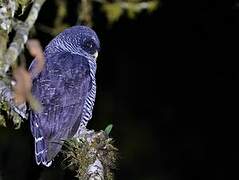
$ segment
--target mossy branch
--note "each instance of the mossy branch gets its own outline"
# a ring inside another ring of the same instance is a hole
[[[0,80],[0,101],[8,102],[9,109],[15,111],[12,115],[14,116],[13,119],[19,119],[27,117],[25,110],[26,108],[25,104],[19,106],[15,106],[13,94],[11,89],[11,85],[10,81],[6,75],[6,73],[9,69],[10,66],[16,62],[17,58],[23,49],[26,42],[28,38],[29,31],[33,26],[38,16],[41,7],[46,0],[35,0],[32,6],[27,18],[26,18],[25,22],[14,20],[14,14],[17,8],[18,4],[23,5],[29,3],[29,1],[19,1],[9,0],[2,4],[0,11],[0,40],[1,40],[0,44],[1,49],[0,50],[0,76],[2,77]],[[8,40],[8,33],[11,32],[12,28],[14,28],[16,32],[15,36],[13,40],[7,50],[6,48]],[[5,82],[8,81],[8,83]]]
[[[32,6],[28,16],[25,22],[18,21],[18,23],[16,23],[14,29],[16,30],[16,34],[14,38],[6,52],[3,57],[3,60],[4,62],[0,68],[0,72],[1,74],[5,74],[8,70],[10,66],[14,63],[19,55],[23,49],[24,48],[24,44],[27,42],[28,36],[30,30],[33,26],[37,18],[42,5],[46,1],[44,0],[35,0]]]
[[[16,112],[13,114],[12,115],[18,119],[22,119],[21,118],[25,119],[27,118],[26,109],[26,105],[24,104],[22,104],[18,106],[15,105],[13,95],[11,89],[2,81],[0,81],[0,102],[7,102],[10,110],[12,110]],[[16,117],[19,116],[21,117]]]
[[[96,132],[92,130],[82,129],[75,137],[70,140],[65,142],[65,150],[63,150],[63,154],[65,158],[63,162],[64,166],[69,168],[76,172],[76,177],[80,180],[113,180],[113,175],[112,170],[116,168],[115,165],[117,158],[118,149],[113,146],[113,141],[105,131]]]

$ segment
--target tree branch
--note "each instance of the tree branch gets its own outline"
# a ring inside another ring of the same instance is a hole
[[[0,66],[1,68],[4,63],[3,60],[3,56],[7,47],[8,35],[8,34],[11,30],[11,27],[12,19],[14,15],[16,8],[16,2],[12,0],[10,0],[8,1],[2,2],[0,9]]]
[[[33,26],[37,18],[42,5],[46,1],[44,0],[35,0],[32,6],[28,16],[25,22],[21,22],[17,23],[15,27],[14,27],[16,31],[16,34],[14,38],[6,52],[3,58],[4,63],[3,64],[0,68],[0,74],[3,75],[7,72],[9,68],[16,60],[20,53],[23,49],[26,42],[28,38],[28,35],[30,30]]]
[[[28,16],[25,22],[17,21],[13,21],[12,17],[13,18],[16,7],[15,1],[10,0],[6,6],[7,7],[3,6],[0,10],[0,13],[3,12],[0,17],[0,24],[2,29],[0,34],[1,39],[5,40],[6,41],[0,43],[2,47],[7,46],[3,43],[7,42],[7,33],[10,32],[11,26],[13,26],[16,31],[16,34],[8,49],[4,53],[2,48],[1,51],[0,49],[2,56],[3,57],[0,56],[1,64],[0,65],[0,74],[2,77],[6,77],[6,73],[11,65],[15,62],[17,58],[23,49],[26,42],[28,38],[28,35],[30,30],[33,26],[37,18],[42,5],[46,1],[44,0],[35,0],[32,6]],[[0,80],[0,100],[8,102],[9,106],[13,110],[23,118],[27,118],[25,104],[18,106],[17,107],[14,103],[14,99],[12,91],[11,93],[10,85],[6,85],[5,81]],[[6,12],[5,7],[6,9],[9,5],[10,11],[10,17],[8,12]],[[4,32],[5,37],[1,36]]]
[[[112,180],[113,176],[112,169],[115,169],[115,164],[117,157],[118,150],[113,146],[113,142],[106,131],[101,131],[97,132],[83,128],[70,140],[66,141],[65,146],[67,150],[63,150],[63,155],[66,157],[64,163],[67,167],[71,167],[78,174],[75,176],[82,180]]]

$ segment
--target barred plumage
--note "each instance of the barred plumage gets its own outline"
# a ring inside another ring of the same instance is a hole
[[[85,127],[91,118],[96,94],[96,82],[95,78],[96,68],[96,60],[94,55],[99,49],[99,41],[97,36],[94,31],[87,27],[83,26],[74,26],[74,27],[67,29],[51,41],[44,51],[46,61],[44,69],[39,74],[35,74],[34,69],[37,62],[35,59],[30,67],[30,71],[32,75],[33,83],[32,93],[41,103],[43,107],[43,112],[37,112],[31,111],[30,115],[31,129],[33,135],[35,139],[35,155],[37,164],[42,164],[46,166],[50,166],[51,162],[60,150],[62,145],[63,140],[70,138],[79,133],[81,129]]]

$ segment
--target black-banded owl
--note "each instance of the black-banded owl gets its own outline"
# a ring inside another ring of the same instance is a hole
[[[96,68],[96,60],[100,46],[98,37],[93,30],[85,26],[75,26],[65,30],[53,39],[47,46],[44,52],[44,54],[46,61],[43,70],[39,73],[34,73],[34,68],[37,64],[36,60],[33,61],[29,69],[32,76],[33,84],[32,93],[40,102],[43,108],[41,112],[30,111],[30,117],[31,129],[33,136],[35,139],[35,156],[37,164],[42,164],[46,166],[50,166],[53,159],[61,149],[62,145],[62,141],[72,137],[83,127],[85,127],[87,123],[91,118],[96,94],[96,82],[95,78]]]

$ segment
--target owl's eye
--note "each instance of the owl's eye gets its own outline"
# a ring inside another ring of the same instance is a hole
[[[89,49],[93,48],[94,46],[94,42],[91,40],[87,41],[84,43],[84,48]]]
[[[89,41],[85,41],[82,48],[87,52],[90,54],[94,54],[96,50],[96,47],[94,42],[92,41],[94,40],[87,40]]]
[[[86,45],[87,48],[92,48],[93,46],[94,45],[90,42],[87,42]]]

